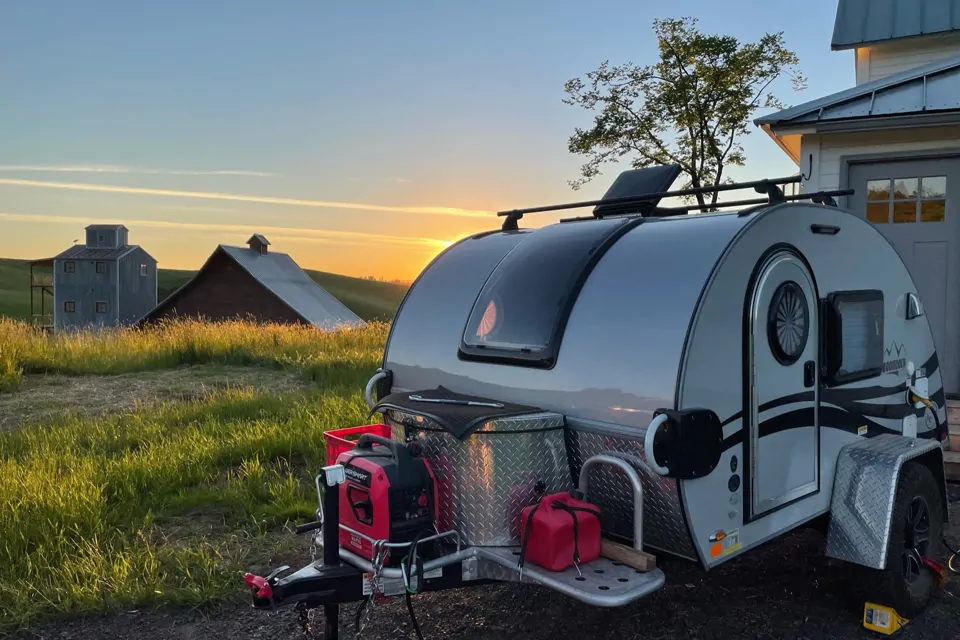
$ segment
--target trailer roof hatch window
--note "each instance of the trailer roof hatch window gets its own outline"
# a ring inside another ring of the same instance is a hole
[[[554,225],[539,230],[516,245],[500,262],[490,275],[474,304],[461,340],[460,356],[464,358],[548,368],[554,365],[567,318],[587,276],[607,248],[625,231],[643,220],[636,218],[612,218]]]

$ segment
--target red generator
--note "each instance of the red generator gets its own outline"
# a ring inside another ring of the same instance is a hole
[[[428,462],[421,457],[418,443],[405,444],[379,435],[363,434],[352,449],[338,455],[336,462],[344,467],[346,480],[340,484],[339,523],[361,534],[357,535],[341,527],[338,541],[346,549],[368,560],[373,560],[373,545],[368,538],[392,543],[407,542],[433,534],[437,513],[435,480]],[[385,565],[396,566],[409,550],[402,547],[385,557]]]

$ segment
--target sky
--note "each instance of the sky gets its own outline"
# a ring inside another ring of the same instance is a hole
[[[447,244],[469,234],[497,227],[496,210],[599,198],[624,165],[605,167],[603,174],[577,192],[568,187],[586,158],[568,153],[567,140],[577,127],[590,127],[592,113],[563,103],[563,82],[593,70],[600,62],[650,64],[658,57],[651,27],[655,18],[697,16],[702,29],[754,41],[765,33],[783,31],[787,46],[797,52],[809,89],[797,94],[786,79],[776,88],[786,104],[798,104],[854,85],[854,53],[829,51],[837,0],[813,0],[787,11],[773,10],[771,0],[673,0],[667,3],[630,0],[487,0],[467,3],[433,0],[330,2],[279,0],[50,1],[4,0],[0,14],[0,257],[33,259],[53,255],[82,240],[87,223],[125,223],[132,242],[144,246],[164,268],[197,269],[218,243],[240,245],[253,233],[266,234],[273,250],[289,253],[302,267],[358,276],[410,280]],[[732,177],[745,180],[794,174],[798,168],[763,132],[756,130],[744,140],[748,166],[732,170]],[[535,214],[525,217],[524,227],[551,223],[561,215]]]

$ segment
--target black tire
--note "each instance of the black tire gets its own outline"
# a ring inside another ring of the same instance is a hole
[[[925,556],[938,561],[944,523],[944,517],[939,486],[929,468],[917,462],[908,462],[902,467],[894,501],[887,555],[886,569],[880,570],[865,569],[859,572],[859,591],[863,599],[894,608],[901,616],[910,619],[924,610],[937,590],[937,576],[927,567],[919,563],[919,556]]]

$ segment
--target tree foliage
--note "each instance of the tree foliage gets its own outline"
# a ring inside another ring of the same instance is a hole
[[[581,168],[582,177],[569,183],[576,190],[599,174],[601,165],[632,155],[632,168],[678,163],[687,179],[683,188],[714,186],[730,181],[724,171],[730,165],[743,166],[746,160],[740,138],[750,133],[751,117],[758,108],[786,108],[770,89],[778,78],[788,75],[797,91],[805,87],[805,80],[798,68],[798,56],[785,47],[782,33],[766,34],[754,43],[742,43],[734,36],[706,34],[698,29],[696,18],[655,20],[653,29],[659,45],[659,62],[642,67],[629,63],[612,67],[607,60],[583,79],[575,78],[565,83],[565,103],[598,112],[590,129],[577,128],[567,143],[570,152],[590,157]],[[718,193],[695,196],[703,211],[716,204]]]

